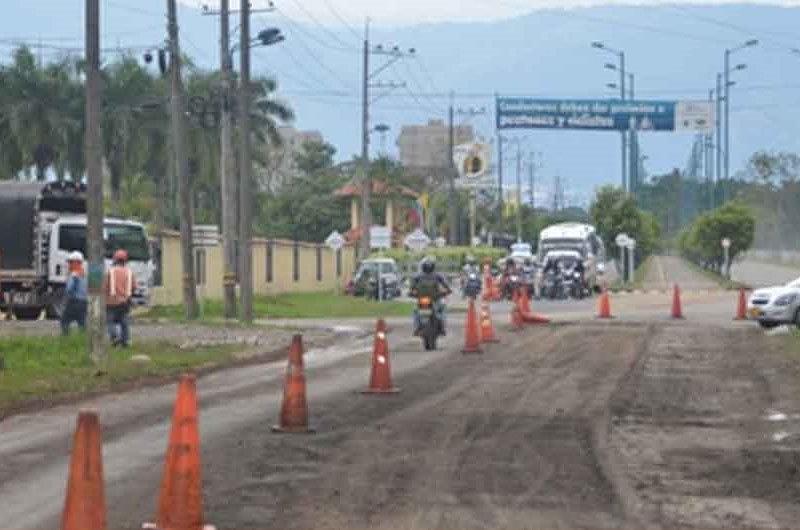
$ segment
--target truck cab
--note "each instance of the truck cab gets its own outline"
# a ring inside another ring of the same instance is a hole
[[[6,227],[0,233],[0,310],[12,313],[16,318],[24,320],[38,319],[44,309],[49,318],[59,318],[63,309],[63,296],[68,276],[67,255],[76,250],[86,254],[86,231],[87,225],[85,188],[83,184],[70,182],[30,183],[7,181],[0,183],[0,226]],[[154,268],[144,225],[130,220],[106,218],[103,234],[107,267],[114,251],[123,247],[130,255],[129,265],[138,280],[134,290],[134,303],[142,305],[148,303],[153,282]]]

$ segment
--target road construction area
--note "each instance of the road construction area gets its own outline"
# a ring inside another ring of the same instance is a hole
[[[703,528],[782,528],[795,526],[800,515],[800,345],[790,336],[767,336],[751,322],[734,322],[737,293],[711,290],[688,270],[678,271],[699,286],[682,293],[684,320],[670,319],[673,299],[662,291],[612,296],[613,320],[596,320],[596,301],[535,304],[533,310],[550,314],[553,323],[511,331],[508,305],[492,306],[499,343],[483,345],[483,353],[464,355],[463,315],[451,315],[450,332],[437,352],[424,352],[419,340],[410,336],[410,319],[390,319],[387,339],[393,384],[400,392],[386,395],[361,395],[369,380],[374,343],[374,321],[308,321],[320,343],[306,342],[305,377],[311,434],[278,434],[271,429],[280,416],[287,362],[270,362],[215,372],[197,380],[204,520],[221,528],[627,528],[660,527]],[[137,529],[155,517],[176,386],[171,384],[115,394],[10,417],[0,422],[0,522],[13,529],[59,528],[76,414],[81,409],[97,410],[103,427],[103,465],[109,529]]]

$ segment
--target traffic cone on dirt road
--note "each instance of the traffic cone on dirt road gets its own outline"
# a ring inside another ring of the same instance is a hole
[[[65,504],[62,516],[61,530],[105,530],[107,521],[102,462],[102,444],[100,424],[96,413],[81,411],[78,416],[71,457]]]
[[[526,289],[520,289],[517,298],[516,304],[520,314],[522,322],[528,324],[546,324],[550,323],[550,319],[543,315],[537,314],[532,312],[529,297]]]
[[[675,283],[673,293],[673,298],[671,315],[672,319],[684,319],[682,308],[680,287]]]
[[[485,302],[482,306],[480,318],[481,343],[485,344],[490,343],[498,343],[499,339],[497,338],[492,320],[490,304]]]
[[[598,316],[599,319],[611,319],[613,318],[611,310],[610,297],[608,290],[604,289],[600,297],[598,304],[599,305]]]
[[[202,477],[201,471],[196,378],[192,375],[185,375],[180,378],[174,409],[161,486],[155,527],[161,530],[202,530],[205,526],[203,522]]]
[[[289,352],[288,367],[285,381],[283,401],[280,416],[280,423],[272,428],[274,432],[291,433],[307,433],[312,432],[308,425],[308,410],[306,396],[306,383],[304,374],[303,357],[304,352],[301,335],[294,335]]]
[[[399,392],[399,389],[395,388],[392,383],[391,376],[389,354],[389,349],[387,339],[387,328],[384,320],[380,319],[377,323],[373,349],[371,375],[368,389],[361,392],[365,394],[390,394]]]
[[[517,332],[522,330],[524,323],[520,309],[518,303],[513,303],[510,315],[511,317],[511,331]]]
[[[474,299],[470,299],[466,318],[465,343],[462,353],[482,353],[477,311],[476,311]]]
[[[746,291],[743,287],[739,291],[739,296],[736,317],[733,319],[738,321],[747,320],[747,296]]]

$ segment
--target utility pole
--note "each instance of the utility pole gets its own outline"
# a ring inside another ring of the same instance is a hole
[[[710,210],[714,208],[714,188],[713,184],[714,180],[713,145],[713,132],[708,132],[705,137],[706,146],[705,155],[705,175],[709,196],[709,208]],[[712,88],[709,92],[708,100],[710,105],[713,105],[714,99],[714,91]]]
[[[250,125],[251,92],[250,79],[250,0],[246,0],[241,3],[240,14],[240,89],[239,93],[240,163],[239,207],[240,211],[239,248],[239,276],[241,304],[240,320],[249,324],[253,319],[253,292],[251,235],[252,231],[252,165],[250,147],[251,136]]]
[[[370,232],[372,224],[370,204],[372,183],[369,174],[369,80],[370,76],[369,71],[370,46],[369,41],[369,18],[365,24],[365,36],[363,46],[362,124],[362,149],[360,165],[361,175],[360,181],[361,185],[361,234],[360,259],[367,258],[371,250]]]
[[[455,142],[454,119],[454,93],[450,91],[450,100],[448,116],[448,176],[449,194],[448,207],[449,229],[449,244],[455,246],[460,242],[459,233],[459,220],[456,191],[455,182],[456,169],[454,159]]]
[[[622,152],[621,156],[622,168],[622,187],[623,191],[629,191],[629,181],[627,165],[628,165],[627,154],[627,131],[621,131],[622,145]],[[621,100],[626,101],[626,83],[625,60],[625,56],[624,52],[620,52],[619,56],[620,60],[620,84]]]
[[[237,216],[236,199],[237,187],[234,159],[232,105],[233,100],[232,81],[232,61],[230,39],[230,0],[221,0],[220,16],[221,30],[220,49],[222,80],[221,139],[220,179],[221,183],[224,259],[224,315],[226,319],[235,319],[237,314],[236,289],[237,276],[236,249]]]
[[[518,142],[517,147],[517,154],[516,183],[516,203],[517,201],[516,210],[516,220],[517,242],[522,242],[522,215],[521,211],[522,207],[522,188],[521,183],[522,161],[521,145]]]
[[[717,73],[716,102],[716,182],[714,188],[714,201],[716,204],[716,197],[717,187],[722,180],[722,155],[723,151],[722,138],[722,100],[723,96],[722,89],[722,73]]]
[[[502,225],[504,194],[503,169],[504,169],[503,148],[503,144],[505,140],[502,135],[498,134],[498,163],[497,167],[498,177],[498,187],[499,221]]]
[[[87,178],[87,234],[89,309],[89,323],[88,346],[90,356],[99,372],[105,372],[107,367],[107,346],[105,338],[106,310],[103,290],[104,266],[103,222],[104,215],[103,194],[101,122],[100,49],[100,38],[99,23],[100,19],[99,0],[86,0],[85,8],[86,12],[85,42],[87,67],[85,113],[86,118],[85,147]]]
[[[730,107],[729,103],[730,97],[730,58],[731,50],[725,50],[724,71],[724,144],[725,148],[724,155],[724,172],[723,195],[723,204],[727,199],[728,192],[729,172],[729,165],[730,161],[729,150],[730,133],[729,126],[729,115]]]
[[[186,101],[181,74],[181,56],[179,43],[176,0],[167,0],[171,85],[171,121],[175,168],[179,189],[181,219],[180,226],[183,279],[183,298],[187,319],[192,320],[198,317],[192,238],[192,196],[189,172],[188,155],[186,149]]]
[[[629,140],[630,146],[628,176],[628,184],[629,192],[634,195],[639,184],[638,165],[639,154],[638,151],[638,137],[635,129],[631,128],[629,131]],[[631,101],[635,100],[635,78],[633,73],[628,73],[629,87],[629,98]]]
[[[529,204],[533,214],[535,212],[535,172],[536,168],[535,157],[535,153],[531,152],[529,155],[529,180],[530,200]]]

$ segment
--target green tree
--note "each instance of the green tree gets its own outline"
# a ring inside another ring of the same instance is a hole
[[[680,247],[683,254],[692,261],[706,268],[722,273],[724,263],[724,250],[721,243],[724,238],[731,239],[730,257],[731,261],[750,248],[753,242],[755,233],[755,218],[751,210],[745,205],[739,202],[730,202],[720,208],[702,215],[680,236]]]
[[[590,220],[596,228],[606,247],[610,251],[616,247],[615,238],[623,232],[637,241],[637,259],[641,262],[658,249],[661,236],[660,226],[655,216],[638,208],[635,199],[630,195],[617,188],[606,186],[599,190],[590,208]]]

